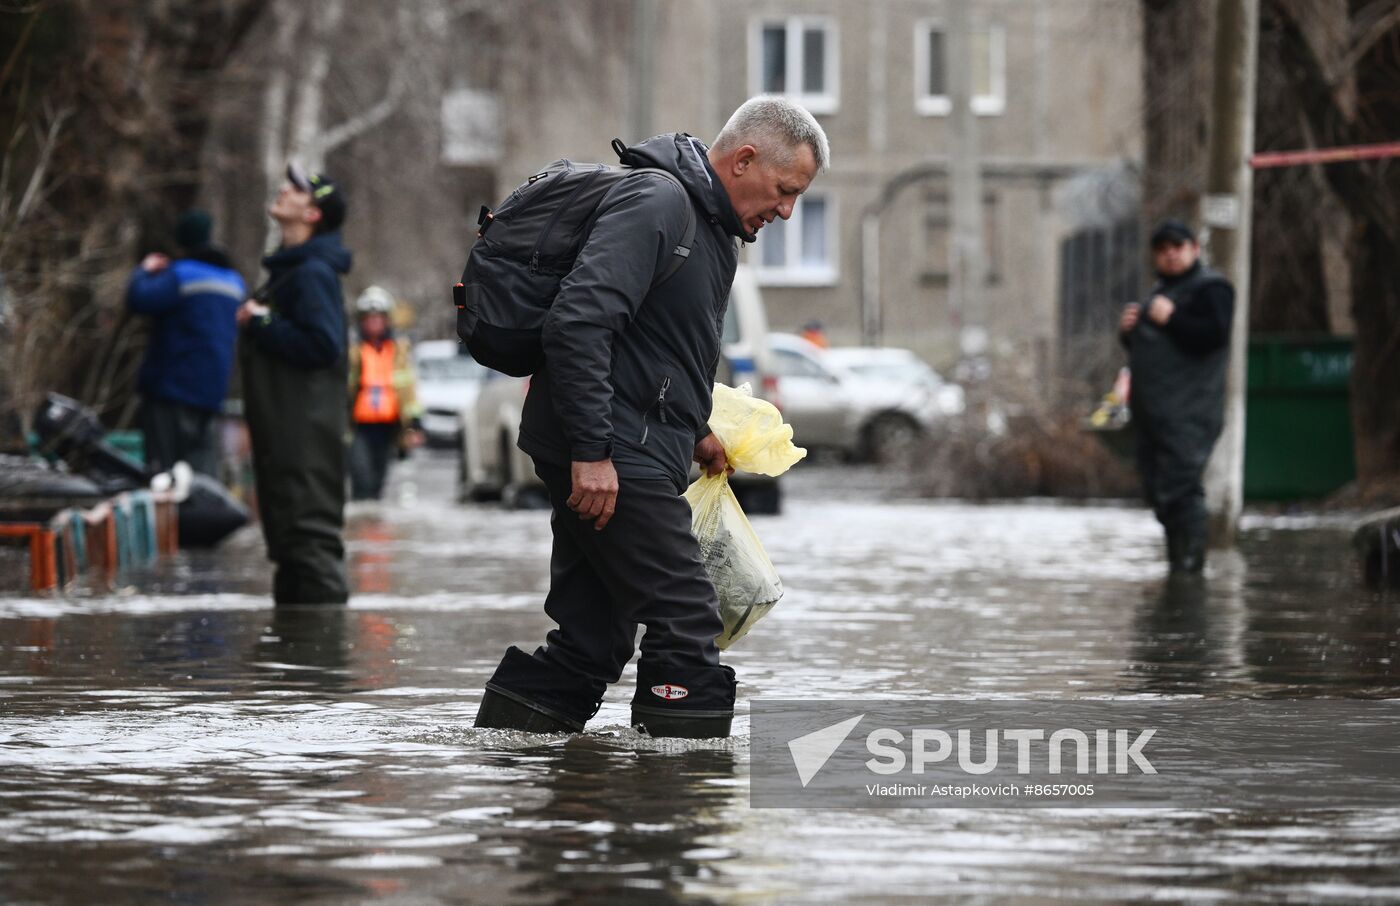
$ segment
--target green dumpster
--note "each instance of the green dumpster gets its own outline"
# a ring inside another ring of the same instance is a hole
[[[1327,335],[1264,336],[1250,340],[1247,368],[1247,406],[1244,474],[1244,497],[1258,501],[1285,501],[1326,496],[1356,478],[1349,396],[1349,383],[1353,354],[1352,338]]]

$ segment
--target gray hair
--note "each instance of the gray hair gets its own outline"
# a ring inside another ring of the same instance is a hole
[[[713,146],[719,152],[731,151],[747,143],[785,162],[791,161],[798,146],[805,144],[811,149],[819,173],[828,169],[830,156],[828,139],[823,129],[810,112],[801,106],[783,97],[771,95],[760,95],[750,99],[736,109],[715,140]]]

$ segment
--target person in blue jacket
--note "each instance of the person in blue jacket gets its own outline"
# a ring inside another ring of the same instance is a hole
[[[263,259],[269,280],[241,307],[237,316],[242,332],[240,355],[245,415],[250,433],[258,507],[269,558],[274,562],[273,595],[275,604],[340,604],[349,599],[342,536],[346,483],[346,439],[349,416],[346,319],[340,278],[351,267],[351,254],[342,244],[340,230],[347,209],[344,195],[328,177],[293,166],[269,212],[281,232],[279,248]]]
[[[206,212],[192,208],[178,219],[174,236],[179,250],[174,261],[162,253],[147,254],[129,280],[126,302],[129,311],[151,317],[149,341],[137,384],[142,398],[140,417],[148,466],[164,470],[183,460],[195,470],[217,478],[219,461],[217,423],[230,381],[236,337],[235,314],[247,291],[244,282],[223,251],[210,244],[212,221]]]

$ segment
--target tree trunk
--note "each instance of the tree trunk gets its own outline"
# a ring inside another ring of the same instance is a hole
[[[1353,313],[1358,326],[1351,383],[1352,410],[1358,477],[1365,497],[1390,500],[1400,496],[1400,342],[1400,272],[1396,269],[1397,246],[1390,236],[1373,225],[1363,225],[1352,245]]]
[[[201,188],[200,153],[209,124],[207,91],[268,0],[171,0],[162,4],[132,0],[55,0],[0,11],[0,47],[5,47],[5,76],[0,79],[0,134],[8,135],[0,171],[11,177],[0,186],[0,269],[5,276],[5,320],[0,326],[0,361],[5,362],[3,443],[15,443],[46,391],[64,391],[116,414],[128,411],[140,335],[120,328],[125,278],[140,252],[169,246],[174,215],[197,199]]]
[[[1400,495],[1400,406],[1395,402],[1400,385],[1400,280],[1395,267],[1400,241],[1400,170],[1393,161],[1336,163],[1322,168],[1329,188],[1355,224],[1348,249],[1355,337],[1351,398],[1358,481],[1363,499],[1393,499]],[[1289,79],[1295,90],[1298,108],[1305,114],[1311,132],[1321,146],[1375,143],[1393,139],[1393,124],[1400,121],[1400,19],[1389,0],[1349,0],[1348,13],[1350,50],[1343,54],[1322,53],[1308,26],[1311,7],[1297,0],[1277,0]],[[1346,66],[1332,62],[1329,56],[1341,59]]]

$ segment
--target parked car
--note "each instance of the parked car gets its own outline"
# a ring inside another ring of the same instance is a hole
[[[413,348],[417,381],[417,397],[423,410],[421,422],[428,446],[451,447],[460,443],[461,414],[471,408],[487,371],[468,355],[459,352],[459,343],[454,340],[430,340],[417,343]]]
[[[770,335],[785,415],[794,428],[795,441],[801,445],[832,450],[854,460],[881,462],[901,461],[911,455],[917,443],[949,416],[961,413],[964,403],[961,387],[944,383],[932,369],[907,350],[878,348],[823,349],[796,335],[776,333]]]
[[[457,496],[459,502],[501,500],[508,505],[522,504],[543,494],[543,487],[534,472],[531,459],[516,446],[523,405],[530,379],[513,377],[486,369],[487,374],[473,406],[462,413]]]
[[[502,499],[507,505],[530,504],[543,499],[543,488],[533,470],[532,462],[516,445],[523,402],[529,386],[528,379],[514,378],[488,371],[474,406],[461,414],[458,501]],[[716,380],[735,386],[748,382],[756,396],[774,401],[780,391],[772,370],[772,355],[767,342],[767,322],[760,291],[750,269],[740,265],[733,284],[722,337],[723,352]],[[736,473],[731,484],[744,509],[750,513],[778,513],[781,504],[779,479]]]
[[[966,407],[964,388],[958,384],[947,381],[934,369],[910,350],[891,347],[834,347],[826,351],[827,361],[859,378],[864,386],[863,391],[873,403],[882,403],[894,410],[911,414],[921,424],[930,429],[942,420],[963,414]]]

